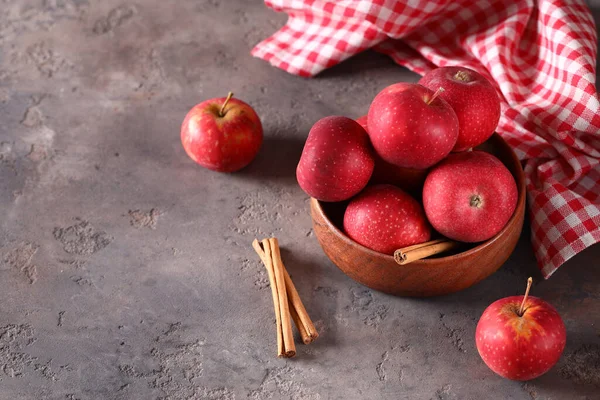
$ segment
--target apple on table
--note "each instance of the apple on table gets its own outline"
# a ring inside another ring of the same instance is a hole
[[[523,381],[530,380],[542,375],[552,368],[558,361],[564,349],[566,342],[566,331],[564,323],[555,308],[545,301],[535,297],[528,296],[532,281],[529,277],[526,291],[524,296],[512,296],[498,300],[490,305],[481,316],[476,329],[476,344],[479,354],[488,367],[501,376],[509,379]]]
[[[232,172],[240,170],[249,164],[256,156],[261,146],[263,139],[263,131],[261,121],[252,107],[239,99],[233,98],[231,91],[226,98],[215,98],[207,100],[193,107],[186,116],[181,126],[181,140],[184,148],[189,157],[202,166],[211,170],[222,172]]]

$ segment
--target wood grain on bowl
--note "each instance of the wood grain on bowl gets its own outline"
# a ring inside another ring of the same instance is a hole
[[[508,145],[497,133],[478,148],[494,155],[504,163],[516,180],[518,191],[518,200],[515,212],[507,224],[496,236],[465,251],[445,257],[420,260],[404,265],[398,265],[392,256],[376,252],[360,245],[346,236],[340,226],[346,203],[323,203],[311,198],[311,213],[315,233],[319,242],[325,253],[343,272],[356,281],[373,289],[395,295],[421,297],[448,294],[467,288],[492,274],[503,265],[514,249],[521,234],[525,212],[525,179],[520,162]]]

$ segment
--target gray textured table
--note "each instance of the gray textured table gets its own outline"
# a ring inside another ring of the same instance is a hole
[[[414,81],[418,78],[382,56],[369,51],[311,80],[291,76],[249,56],[250,47],[282,25],[286,17],[267,10],[260,1],[181,0],[177,1],[0,0],[0,387],[0,399],[297,399],[599,399],[600,386],[600,274],[598,267],[600,247],[591,248],[569,262],[548,281],[543,281],[535,266],[527,228],[514,254],[502,269],[483,282],[458,294],[425,300],[397,298],[374,292],[354,283],[327,260],[312,233],[306,196],[295,183],[294,170],[307,132],[314,121],[328,114],[362,115],[379,89],[400,80]],[[568,344],[559,365],[544,377],[526,384],[499,379],[482,363],[474,346],[474,326],[485,307],[500,297],[521,293],[528,275],[536,277],[533,293],[555,304],[567,324]],[[258,159],[240,174],[218,174],[199,168],[185,155],[179,140],[179,126],[188,108],[203,99],[225,95],[229,89],[254,106],[264,122],[265,142]],[[265,273],[250,245],[251,239],[274,234],[281,239],[284,259],[322,335],[312,346],[299,345],[297,359],[276,359],[272,302]]]

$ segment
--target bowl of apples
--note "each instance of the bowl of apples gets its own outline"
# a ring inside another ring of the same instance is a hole
[[[470,287],[498,270],[514,250],[522,230],[525,211],[525,179],[520,161],[510,147],[495,131],[500,115],[500,103],[494,88],[481,74],[463,67],[445,67],[432,70],[416,84],[400,83],[389,86],[379,93],[372,102],[367,115],[356,120],[339,116],[326,117],[317,122],[310,131],[297,169],[298,184],[311,198],[310,206],[315,234],[324,252],[335,265],[355,281],[373,289],[395,295],[421,297],[448,294]],[[449,251],[400,265],[394,255],[398,249],[418,247],[437,242],[452,242]]]

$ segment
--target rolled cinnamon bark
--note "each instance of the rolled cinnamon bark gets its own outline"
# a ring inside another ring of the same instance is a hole
[[[291,318],[288,300],[282,263],[277,238],[263,239],[263,247],[267,241],[270,245],[271,257],[273,261],[275,280],[279,302],[280,314],[284,346],[283,357],[292,357],[296,354],[296,350],[292,332]]]
[[[304,344],[311,344],[319,335],[302,302],[298,292],[282,261],[281,263],[282,269],[284,274],[285,284],[289,305],[290,315],[298,330]],[[255,250],[265,265],[267,264],[267,256],[260,243],[255,239],[252,244]]]
[[[298,317],[298,321],[295,321],[297,327],[302,337],[304,343],[308,344],[315,340],[318,336],[318,333],[303,304],[295,286],[284,266],[283,270],[285,279],[285,283],[289,301],[292,306],[291,310],[295,312]],[[306,338],[302,333],[303,329],[307,336]]]
[[[445,239],[439,239],[406,247],[395,251],[394,256],[395,261],[399,264],[402,265],[450,250],[458,246],[459,242],[452,241]]]
[[[277,354],[279,358],[285,355],[283,336],[279,299],[279,295],[277,290],[276,279],[271,253],[270,243],[267,241],[263,241],[264,250],[260,248],[259,242],[255,240],[254,244],[259,248],[264,257],[261,257],[265,266],[266,267],[270,283],[276,320],[277,336]]]

